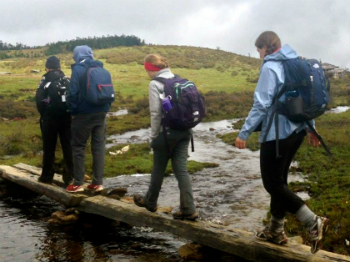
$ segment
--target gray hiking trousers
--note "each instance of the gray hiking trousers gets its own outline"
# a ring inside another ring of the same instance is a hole
[[[82,185],[84,181],[85,169],[85,150],[88,140],[91,134],[91,151],[93,160],[92,169],[93,180],[91,184],[99,185],[103,185],[104,164],[105,156],[106,130],[106,112],[96,112],[98,113],[82,114],[76,115],[72,121],[72,125],[71,129],[72,133],[72,140],[71,142],[73,154],[74,170],[74,185]]]
[[[156,139],[151,142],[151,146],[154,152],[153,169],[152,169],[150,185],[147,193],[144,198],[145,202],[149,208],[153,208],[157,207],[157,201],[162,184],[165,172],[169,159],[171,159],[172,168],[176,177],[180,191],[180,211],[186,215],[191,215],[196,212],[196,209],[194,203],[192,190],[191,179],[187,170],[187,166],[188,148],[191,135],[190,131],[170,130],[170,128],[167,132],[168,143],[172,154],[170,158],[164,139],[163,133],[160,133]]]

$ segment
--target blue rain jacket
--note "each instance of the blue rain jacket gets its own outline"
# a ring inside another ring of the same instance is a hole
[[[268,141],[276,140],[275,123],[275,118],[272,123],[271,128],[267,131],[267,126],[271,115],[272,107],[272,101],[275,95],[282,89],[284,82],[284,71],[282,61],[290,59],[297,58],[298,56],[294,50],[288,45],[284,45],[278,52],[269,55],[264,58],[264,62],[261,67],[259,79],[254,94],[254,102],[249,114],[245,121],[245,123],[238,136],[241,140],[247,140],[250,134],[255,130],[258,125],[262,122],[262,127],[259,139],[259,143],[266,142],[262,140],[267,132],[268,132],[266,139]],[[298,133],[306,127],[306,124],[302,123],[296,123],[289,121],[284,115],[279,115],[279,139],[285,139],[295,131]],[[282,95],[279,100],[284,101],[284,95]]]
[[[72,65],[72,73],[70,81],[69,92],[67,98],[69,109],[72,115],[81,114],[95,113],[100,112],[108,112],[110,108],[110,104],[100,105],[94,105],[86,102],[84,97],[86,93],[86,79],[83,79],[86,71],[86,66],[90,67],[97,66],[103,66],[102,62],[93,59],[93,54],[91,48],[85,45],[86,46],[78,46],[74,49],[73,56],[76,63]]]

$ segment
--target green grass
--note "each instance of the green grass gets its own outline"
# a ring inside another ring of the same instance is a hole
[[[326,114],[316,119],[316,127],[333,154],[333,157],[328,157],[322,147],[316,148],[311,147],[305,140],[303,144],[297,153],[294,160],[298,161],[299,166],[296,170],[292,168],[290,172],[301,171],[305,176],[308,182],[298,183],[291,183],[290,186],[294,191],[307,191],[312,198],[306,204],[318,215],[330,218],[330,229],[324,240],[324,248],[330,251],[343,254],[350,254],[350,249],[345,244],[345,240],[350,234],[350,163],[350,111],[347,112],[339,114]],[[289,235],[300,235],[307,239],[306,231],[293,215],[287,215],[286,231]],[[259,145],[257,141],[259,133],[253,133],[247,141],[247,147],[253,150],[259,149]],[[238,133],[233,133],[221,136],[224,142],[233,145]],[[241,121],[235,128],[237,128],[245,121]]]
[[[125,154],[117,155],[110,155],[108,152],[114,152],[120,149],[127,145],[120,145],[110,148],[106,154],[105,177],[112,177],[118,174],[122,174],[151,173],[152,168],[153,164],[153,155],[150,153],[151,149],[148,143],[138,144],[130,145],[130,149]],[[199,171],[207,167],[214,167],[218,166],[214,163],[201,163],[194,161],[188,161],[188,172],[193,173]],[[169,161],[168,166],[166,170],[166,174],[169,174],[173,172]]]
[[[149,53],[158,53],[167,57],[173,72],[194,81],[198,87],[204,94],[206,100],[207,114],[206,121],[243,117],[247,115],[253,102],[252,98],[260,61],[228,52],[203,48],[172,46],[144,46],[140,47],[124,47],[102,50],[94,50],[95,57],[105,63],[105,67],[111,72],[117,93],[117,98],[110,111],[127,107],[131,113],[126,116],[108,118],[108,135],[149,127],[148,90],[149,79],[142,66],[144,56]],[[345,245],[345,241],[350,235],[350,118],[350,112],[339,114],[326,114],[316,120],[317,129],[331,149],[334,155],[332,159],[327,158],[322,148],[312,148],[304,143],[295,158],[299,163],[298,171],[303,172],[307,178],[306,183],[296,183],[289,185],[295,190],[306,190],[313,196],[307,203],[318,215],[327,216],[331,221],[330,230],[325,239],[325,250],[349,255],[350,248]],[[0,164],[10,165],[20,162],[41,167],[42,143],[34,97],[41,74],[36,75],[30,74],[30,69],[44,69],[45,59],[42,50],[36,50],[37,58],[22,58],[7,60],[0,60],[0,72],[11,72],[16,75],[6,76],[0,75]],[[107,178],[122,174],[151,173],[152,157],[148,143],[139,145],[131,145],[128,153],[124,155],[112,156],[107,151],[120,149],[123,145],[107,150],[105,172]],[[330,107],[350,104],[350,79],[332,80]],[[288,234],[305,236],[305,232],[293,216],[289,216],[286,228]],[[60,54],[62,68],[66,75],[71,75],[70,66],[73,62],[71,54]],[[188,167],[191,173],[206,167],[216,166],[214,163],[199,163],[190,161]],[[253,133],[247,141],[248,147],[254,150],[259,149],[258,138],[259,133]],[[233,145],[238,133],[232,133],[219,137],[229,144]],[[61,171],[63,166],[61,151],[58,146],[56,164],[57,172]],[[91,172],[92,159],[90,150],[88,146],[86,157],[87,173]],[[10,159],[2,159],[3,155],[18,155]],[[243,121],[234,125],[235,129],[239,129]],[[14,117],[21,117],[25,120],[14,121]],[[12,119],[11,121],[3,121],[2,117]],[[167,173],[171,172],[169,165]]]

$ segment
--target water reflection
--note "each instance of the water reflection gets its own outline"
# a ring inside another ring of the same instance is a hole
[[[55,202],[43,196],[34,196],[18,198],[11,196],[0,201],[0,262],[27,261],[57,261],[61,262],[74,261],[84,262],[97,261],[103,262],[116,261],[130,262],[135,261],[182,261],[177,253],[177,249],[184,244],[184,240],[180,240],[172,235],[147,229],[127,226],[98,216],[82,214],[81,218],[77,224],[66,226],[49,225],[48,220],[53,212],[64,208]],[[15,190],[24,190],[17,186]]]

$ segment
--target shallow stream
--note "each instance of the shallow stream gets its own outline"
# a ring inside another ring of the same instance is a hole
[[[15,261],[120,261],[124,262],[139,261],[182,261],[176,250],[187,241],[170,234],[154,231],[150,228],[145,228],[118,226],[110,221],[95,217],[87,216],[74,226],[52,226],[47,221],[51,213],[63,207],[44,197],[10,197],[0,201],[0,262]],[[266,215],[269,203],[269,198],[262,185],[259,170],[259,152],[252,152],[248,150],[239,150],[222,142],[216,135],[232,132],[235,120],[224,120],[222,121],[200,124],[194,129],[195,152],[189,152],[189,159],[201,162],[214,162],[220,165],[216,168],[208,168],[191,175],[192,179],[195,203],[202,219],[225,225],[229,227],[245,229],[249,231],[254,231],[262,226],[262,221]],[[104,180],[106,187],[127,187],[129,195],[140,192],[144,193],[148,187],[150,175],[135,174],[130,176],[121,176]],[[173,175],[165,178],[159,200],[159,206],[172,206],[179,201],[179,194],[176,180]],[[109,141],[114,141],[106,149],[115,144],[124,143],[142,143],[148,141],[149,129],[143,129],[109,137]],[[290,175],[290,181],[303,180],[299,174]],[[307,197],[306,193],[301,197]]]

